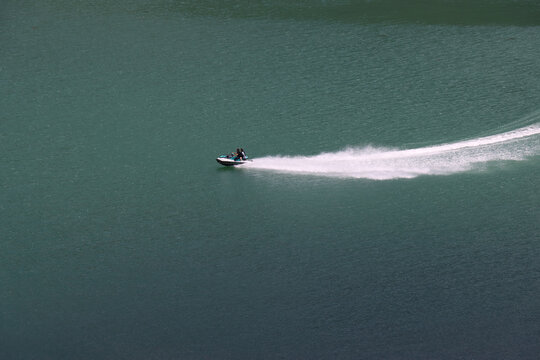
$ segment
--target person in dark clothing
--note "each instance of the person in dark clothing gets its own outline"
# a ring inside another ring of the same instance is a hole
[[[242,160],[246,160],[247,158],[246,154],[245,153],[243,148],[241,148],[240,151],[241,157],[242,155]]]
[[[242,159],[242,156],[239,148],[237,148],[236,151],[236,157],[234,159],[235,161],[238,160]]]

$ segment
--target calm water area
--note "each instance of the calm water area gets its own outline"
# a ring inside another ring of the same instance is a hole
[[[538,359],[540,343],[540,4],[536,1],[493,0],[251,1],[245,0],[10,1],[0,4],[0,359]],[[242,146],[253,161],[235,169],[220,166],[214,158]]]

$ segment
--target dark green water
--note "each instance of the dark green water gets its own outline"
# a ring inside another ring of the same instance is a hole
[[[2,3],[0,12],[0,359],[536,359],[540,351],[540,101],[540,7],[536,1],[306,1],[100,1],[91,3],[47,0]],[[218,166],[214,157],[243,145],[254,162],[237,170]]]

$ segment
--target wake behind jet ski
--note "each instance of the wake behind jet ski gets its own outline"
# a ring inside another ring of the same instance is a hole
[[[237,149],[236,153],[232,153],[227,155],[221,155],[217,158],[216,159],[217,162],[225,166],[234,166],[244,164],[249,161],[248,158],[245,153],[243,149]]]

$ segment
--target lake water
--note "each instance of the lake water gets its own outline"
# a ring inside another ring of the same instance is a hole
[[[537,359],[540,349],[540,6],[537,1],[384,0],[152,1],[6,1],[0,8],[0,359]],[[253,161],[239,168],[222,168],[214,158],[242,146]]]

